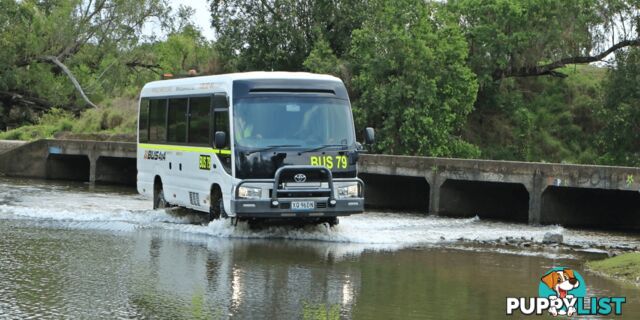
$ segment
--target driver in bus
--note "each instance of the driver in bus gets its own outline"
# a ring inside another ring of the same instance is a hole
[[[263,137],[259,134],[255,134],[253,124],[247,123],[246,118],[246,111],[244,112],[240,111],[237,115],[234,122],[235,128],[235,135],[236,141],[240,142],[241,144],[246,145],[247,141],[251,139],[260,139]]]

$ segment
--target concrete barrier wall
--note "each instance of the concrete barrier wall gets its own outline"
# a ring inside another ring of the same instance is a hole
[[[380,155],[361,155],[359,173],[366,174],[424,178],[428,183],[430,192],[428,213],[432,214],[465,217],[478,215],[482,218],[516,221],[527,221],[531,224],[560,224],[568,226],[585,226],[597,228],[640,230],[640,168],[536,163],[482,160]],[[388,193],[388,198],[383,202],[394,202],[392,193]]]
[[[0,172],[6,175],[11,176],[34,178],[46,178],[47,176],[46,166],[47,160],[49,154],[47,148],[48,144],[46,140],[38,140],[0,154]]]
[[[137,174],[135,162],[137,148],[135,143],[70,140],[38,140],[12,149],[0,155],[0,172],[9,176],[36,178],[65,179],[98,182],[121,183],[134,185]]]
[[[27,143],[26,141],[5,140],[4,140],[0,140],[0,153],[3,153],[21,146]]]

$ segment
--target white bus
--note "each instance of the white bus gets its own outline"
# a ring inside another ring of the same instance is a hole
[[[146,84],[142,90],[139,109],[137,164],[137,191],[153,199],[153,208],[179,206],[207,213],[210,219],[230,217],[243,220],[260,220],[266,218],[300,219],[300,221],[338,223],[337,217],[364,212],[364,184],[357,176],[357,159],[362,147],[356,140],[352,114],[347,91],[341,80],[331,76],[305,73],[269,72],[251,72],[156,81]],[[372,128],[366,128],[365,133],[366,144],[373,143],[374,133]]]

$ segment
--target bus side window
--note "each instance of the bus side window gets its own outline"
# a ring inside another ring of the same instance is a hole
[[[229,120],[229,114],[228,110],[224,110],[226,111],[217,111],[215,112],[214,121],[214,132],[216,132],[221,131],[226,133],[226,145],[225,149],[231,148],[230,147],[230,143]]]
[[[139,125],[138,130],[139,142],[148,142],[149,138],[149,100],[145,98],[141,99],[139,113]]]
[[[167,99],[151,99],[149,105],[149,142],[166,142],[166,128],[167,106]]]
[[[214,120],[214,133],[218,131],[222,131],[226,133],[226,148],[230,148],[230,140],[229,123],[228,100],[226,94],[222,93],[216,93],[213,98]]]
[[[190,99],[189,104],[189,133],[188,135],[189,143],[200,144],[209,144],[210,128],[210,115],[211,97],[195,97]]]
[[[229,104],[228,102],[227,95],[224,93],[215,93],[213,97],[213,106],[216,111],[223,111],[224,109],[228,109]]]
[[[215,93],[213,99],[213,104],[212,106],[214,111],[213,120],[213,132],[221,131],[226,133],[226,146],[222,149],[230,150],[230,141],[229,118],[228,100],[226,94],[222,93]],[[231,173],[231,158],[230,154],[223,154],[219,153],[217,155],[220,160],[222,165],[224,169],[227,173]]]
[[[178,99],[169,99],[168,110],[168,116],[167,137],[169,142],[186,143],[187,123],[187,109],[188,99],[184,98]]]

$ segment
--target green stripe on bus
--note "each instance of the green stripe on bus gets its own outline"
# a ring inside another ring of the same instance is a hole
[[[147,144],[137,144],[140,148],[160,150],[167,151],[178,151],[191,152],[210,153],[212,152],[217,154],[230,155],[232,150],[226,149],[215,149],[208,147],[199,147],[185,146],[169,145]]]

